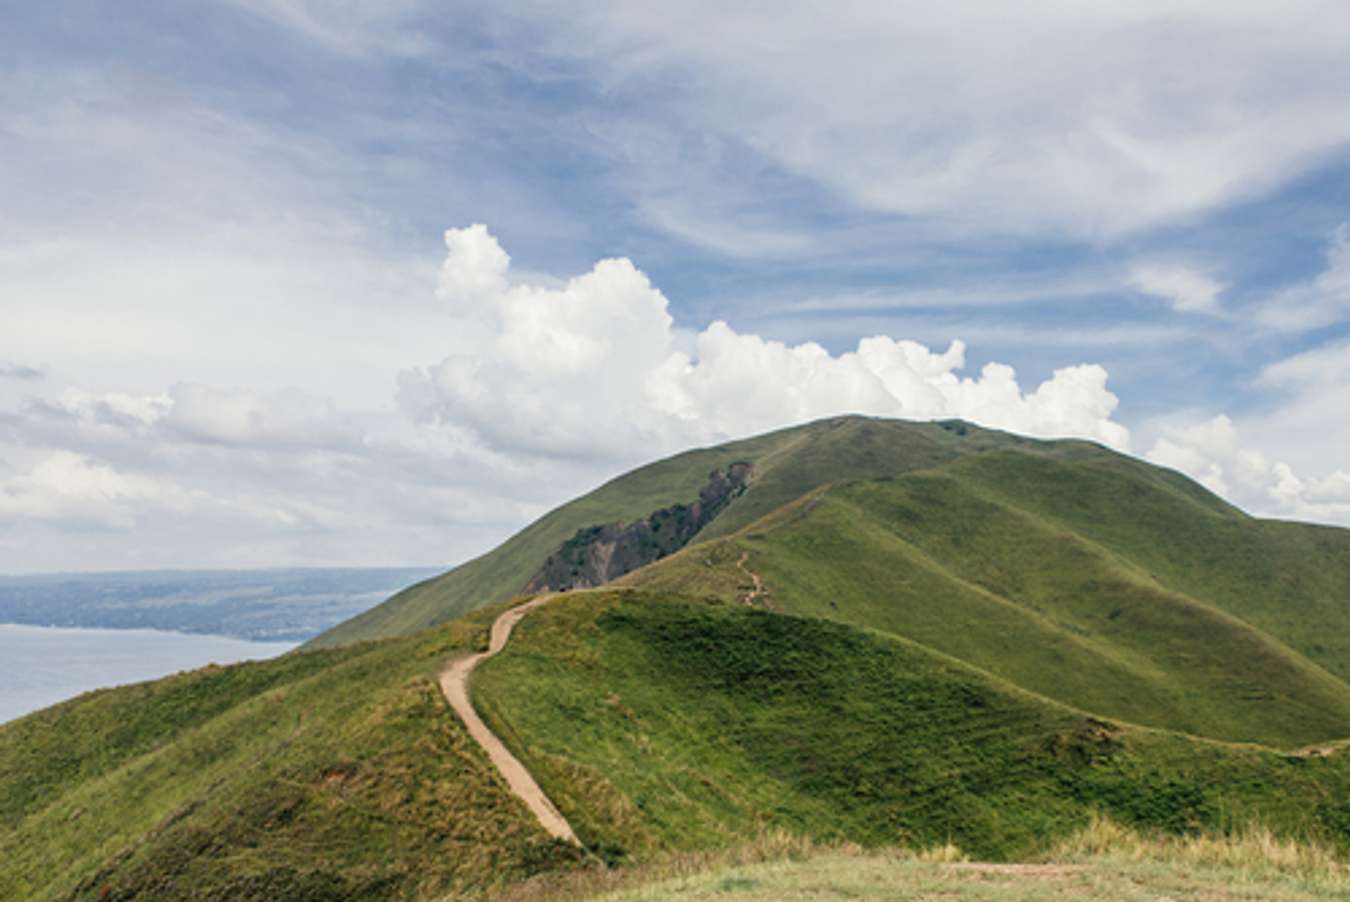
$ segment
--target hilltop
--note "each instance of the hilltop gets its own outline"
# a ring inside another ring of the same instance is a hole
[[[314,640],[313,647],[412,633],[522,592],[597,584],[582,571],[600,555],[610,567],[603,575],[631,585],[739,600],[760,580],[769,608],[880,630],[965,661],[1028,690],[1099,714],[1210,737],[1297,747],[1350,734],[1350,531],[1251,518],[1182,476],[1083,441],[1035,441],[958,422],[922,423],[841,417],[678,456],[635,470],[550,513],[485,556],[411,588]],[[713,512],[693,535],[679,533],[680,518],[735,472],[735,488],[718,492]],[[654,542],[664,522],[676,541]],[[626,557],[631,573],[611,566]]]
[[[869,850],[953,846],[984,861],[1044,860],[1103,817],[1153,837],[1257,831],[1348,855],[1350,842],[1350,531],[1252,519],[1183,477],[1082,441],[1041,442],[953,422],[925,425],[847,416],[673,457],[624,475],[548,515],[484,557],[405,591],[291,656],[87,695],[0,728],[0,897],[421,897],[518,889],[524,882],[737,848],[766,836]],[[558,592],[521,619],[505,648],[473,673],[475,707],[574,828],[582,846],[550,839],[440,698],[435,679],[450,658],[487,647],[487,626],[530,594]]]

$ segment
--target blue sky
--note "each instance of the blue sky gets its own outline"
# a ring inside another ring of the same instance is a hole
[[[570,494],[656,454],[843,410],[918,417],[958,415],[1040,435],[1085,435],[1186,472],[1255,513],[1350,524],[1350,157],[1350,13],[1335,3],[1239,3],[1027,4],[1010,16],[1001,4],[684,4],[670,11],[619,4],[511,3],[489,12],[402,0],[378,6],[329,0],[98,4],[60,1],[7,10],[0,34],[0,306],[11,326],[0,337],[0,570],[157,566],[452,562],[482,549]]]

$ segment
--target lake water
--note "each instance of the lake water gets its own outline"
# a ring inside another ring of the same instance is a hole
[[[186,634],[154,630],[118,630],[27,626],[0,623],[0,723],[90,690],[152,679],[214,663],[222,664],[273,657],[294,648],[297,643],[256,642],[218,636]]]

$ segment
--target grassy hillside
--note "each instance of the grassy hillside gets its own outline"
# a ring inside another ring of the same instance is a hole
[[[742,461],[754,464],[755,475],[749,491],[738,498],[700,534],[701,539],[731,533],[814,488],[842,478],[871,478],[903,472],[990,448],[1033,443],[1026,439],[964,424],[935,424],[844,417],[812,423],[712,448],[686,452],[632,471],[549,513],[492,551],[449,572],[406,589],[379,606],[328,631],[310,642],[310,647],[331,647],[359,640],[409,634],[452,619],[483,604],[502,601],[520,592],[551,553],[581,528],[618,521],[631,523],[662,507],[696,500],[711,471]]]
[[[577,861],[578,853],[551,841],[502,781],[444,703],[431,677],[453,649],[480,644],[484,635],[479,623],[458,624],[409,639],[192,672],[151,683],[93,693],[0,727],[0,899],[81,897],[233,899],[246,898],[326,899],[424,896],[500,885]]]
[[[951,841],[976,858],[1002,860],[1041,854],[1101,813],[1129,826],[1174,833],[1262,822],[1281,834],[1313,838],[1350,852],[1350,756],[1302,757],[1107,722],[1032,694],[906,640],[819,619],[639,592],[611,591],[566,596],[523,620],[508,650],[482,667],[475,693],[486,720],[514,747],[584,840],[618,859],[642,859],[670,849],[690,851],[729,845],[779,829],[817,841],[924,847]]]
[[[95,693],[0,727],[0,898],[230,898],[426,898],[512,887],[534,875],[664,859],[675,853],[733,847],[775,831],[819,843],[922,848],[954,842],[973,857],[1000,860],[1040,855],[1102,813],[1130,826],[1173,834],[1262,823],[1281,836],[1314,840],[1350,852],[1350,754],[1292,755],[1114,723],[1032,694],[955,659],[879,631],[724,602],[620,589],[565,594],[522,621],[506,651],[483,666],[475,680],[475,700],[486,719],[528,766],[592,851],[586,854],[548,839],[442,703],[431,678],[448,657],[484,642],[484,628],[500,605],[412,637],[185,674],[149,684]]]
[[[408,591],[320,639],[321,649],[89,695],[0,727],[0,898],[411,898],[512,889],[528,878],[732,848],[766,835],[869,849],[959,846],[968,856],[995,861],[1042,857],[1101,819],[1167,837],[1260,828],[1350,853],[1350,531],[1253,520],[1182,477],[1082,442],[1036,442],[959,423],[915,424],[847,417],[678,456],[625,475],[542,519],[490,554]],[[450,656],[484,645],[486,626],[556,547],[583,526],[632,520],[696,496],[711,471],[742,460],[754,464],[753,482],[683,549],[599,591],[565,593],[523,619],[506,651],[480,667],[473,684],[477,707],[573,824],[587,851],[550,841],[444,705],[432,678]]]
[[[769,588],[768,603],[780,610],[884,630],[961,659],[1025,688],[1101,715],[1223,739],[1293,747],[1350,736],[1350,688],[1344,679],[1350,662],[1350,531],[1261,522],[1241,514],[1174,474],[1089,446],[1066,444],[993,451],[881,480],[843,482],[820,490],[732,536],[694,546],[627,577],[628,584],[731,599],[744,596],[750,571]]]

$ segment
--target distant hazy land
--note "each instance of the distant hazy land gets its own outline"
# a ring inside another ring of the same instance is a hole
[[[0,576],[0,723],[93,689],[152,679],[215,662],[221,664],[272,657],[385,599],[394,592],[439,571],[429,568],[393,568],[385,569],[298,569],[243,571],[160,571]]]
[[[430,576],[445,568],[383,568],[375,569],[287,569],[224,571],[141,571],[0,576],[0,623],[46,626],[122,629],[149,629],[233,637],[255,641],[300,642],[380,602],[398,590]]]

